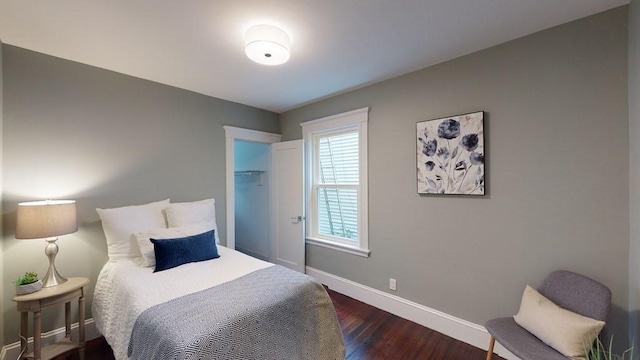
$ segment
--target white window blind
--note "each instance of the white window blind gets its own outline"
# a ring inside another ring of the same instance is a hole
[[[318,222],[318,234],[333,236],[355,241],[358,237],[358,195],[359,173],[359,152],[358,139],[359,135],[356,131],[325,136],[317,136],[318,175],[316,191]]]

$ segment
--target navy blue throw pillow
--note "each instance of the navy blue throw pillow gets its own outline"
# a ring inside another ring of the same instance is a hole
[[[196,262],[218,258],[220,257],[217,250],[214,234],[215,229],[201,234],[182,238],[168,239],[150,239],[154,246],[154,251],[156,263],[154,272],[170,269],[191,262]]]

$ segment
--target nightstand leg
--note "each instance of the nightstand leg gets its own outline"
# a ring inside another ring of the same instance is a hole
[[[34,322],[34,360],[41,360],[41,311],[35,311],[33,316]]]
[[[78,301],[79,307],[79,332],[80,360],[84,360],[85,346],[85,308],[84,287]]]
[[[27,352],[28,354],[28,349],[26,348],[28,345],[27,338],[28,340],[28,312],[21,312],[21,318],[20,333],[21,337],[20,340],[21,348],[21,352],[24,348],[24,353],[21,359],[25,358],[26,354]]]
[[[65,303],[65,338],[70,339],[71,337],[71,304],[72,303],[69,302]]]

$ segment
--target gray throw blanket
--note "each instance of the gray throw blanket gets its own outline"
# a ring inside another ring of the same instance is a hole
[[[195,359],[250,359],[332,360],[345,358],[345,347],[332,302],[322,285],[305,275],[277,265],[256,271],[230,282],[157,305],[145,310],[136,320],[129,343],[128,354],[132,360]]]

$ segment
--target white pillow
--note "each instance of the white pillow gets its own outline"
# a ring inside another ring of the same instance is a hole
[[[172,203],[165,209],[168,225],[170,228],[175,227],[180,227],[189,225],[204,224],[207,226],[207,231],[213,229],[216,242],[216,245],[220,243],[218,230],[216,222],[215,201],[212,197],[212,199],[201,200],[192,202]]]
[[[519,311],[514,317],[516,323],[565,356],[575,359],[585,359],[587,350],[591,347],[594,341],[604,326],[605,322],[580,315],[560,307],[531,287],[527,285],[523,294]]]
[[[170,239],[181,238],[201,234],[205,232],[210,231],[205,224],[197,224],[182,227],[166,228],[161,228],[133,234],[140,250],[141,257],[136,258],[136,262],[141,266],[146,267],[150,267],[155,266],[155,257],[154,246],[149,239]]]
[[[140,256],[139,248],[135,240],[132,235],[136,232],[145,231],[151,229],[166,228],[166,222],[163,211],[169,204],[169,199],[166,200],[140,205],[108,209],[96,209],[102,222],[102,226],[106,237],[108,248],[108,256],[111,261],[115,261],[126,258],[135,258]]]

